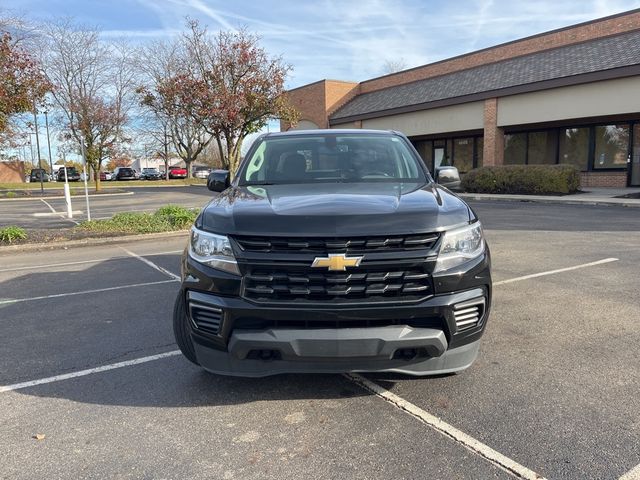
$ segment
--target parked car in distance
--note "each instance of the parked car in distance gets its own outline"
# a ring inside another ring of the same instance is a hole
[[[194,178],[196,178],[207,179],[212,170],[210,167],[202,166],[198,166],[193,169],[192,173]]]
[[[127,167],[117,167],[114,171],[113,176],[114,174],[114,180],[118,181],[127,180],[136,180],[135,172],[133,168]]]
[[[142,180],[161,180],[163,177],[161,173],[159,172],[157,168],[143,168],[139,178]]]
[[[107,171],[101,171],[100,174],[100,180],[103,181],[111,181],[113,176],[111,172]]]
[[[50,177],[46,172],[44,169],[37,168],[33,168],[35,169],[32,169],[29,177],[29,181],[32,182],[40,182],[42,179],[42,182],[48,182],[50,181]]]
[[[81,180],[81,176],[75,167],[60,167],[57,173],[57,181],[65,182],[65,168],[66,170],[66,177],[69,182],[77,182]]]
[[[172,179],[182,179],[187,178],[187,169],[179,166],[170,166],[169,169],[169,178]]]

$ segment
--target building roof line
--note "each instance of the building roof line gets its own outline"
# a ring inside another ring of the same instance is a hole
[[[494,98],[539,91],[555,88],[585,84],[599,81],[630,77],[640,75],[640,64],[615,68],[544,80],[459,96],[446,98],[417,104],[408,105],[347,116],[329,119],[329,125],[338,125],[350,122],[419,111],[462,104]]]

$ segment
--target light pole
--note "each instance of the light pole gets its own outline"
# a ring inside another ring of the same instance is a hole
[[[48,151],[50,167],[50,172],[52,176],[53,174],[53,169],[52,158],[50,142],[50,138],[48,122],[48,112],[46,109],[44,112],[45,116],[46,128],[47,139]]]
[[[35,101],[34,100],[33,111],[35,130],[37,150],[38,164],[39,170],[40,168],[40,172],[39,179],[40,177],[41,195],[45,194],[44,193],[44,189],[43,184],[44,177],[42,167],[42,162],[40,156],[39,134],[38,133],[37,109]]]

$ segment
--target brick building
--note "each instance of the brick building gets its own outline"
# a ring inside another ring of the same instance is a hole
[[[440,165],[453,164],[463,173],[481,165],[571,163],[581,168],[583,186],[640,186],[640,8],[631,11],[528,37],[445,60],[357,83],[332,80],[323,80],[287,91],[288,98],[301,114],[301,120],[295,128],[362,128],[399,130],[408,136],[430,169]]]

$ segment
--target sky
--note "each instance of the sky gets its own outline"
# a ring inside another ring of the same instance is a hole
[[[383,75],[385,62],[399,62],[409,68],[459,55],[512,40],[633,9],[640,8],[640,0],[392,0],[144,0],[0,0],[0,15],[7,13],[38,22],[71,16],[79,24],[100,28],[105,39],[127,38],[133,44],[180,35],[187,18],[197,19],[212,31],[244,28],[260,36],[262,45],[271,56],[280,56],[293,69],[286,83],[287,88],[293,88],[322,79],[360,81]],[[52,146],[54,159],[57,155],[57,141],[53,137]],[[280,127],[274,120],[268,127],[273,131]],[[46,140],[40,132],[41,146]]]
[[[281,57],[294,68],[286,85],[291,88],[325,78],[343,80],[360,81],[382,75],[385,62],[401,60],[408,68],[447,58],[523,37],[640,7],[640,0],[550,0],[530,1],[508,0],[322,0],[313,1],[293,0],[268,1],[252,0],[1,0],[0,8],[22,14],[27,18],[40,21],[69,15],[82,24],[99,27],[105,37],[126,37],[135,43],[179,34],[187,17],[198,19],[212,30],[245,28],[261,35],[263,47],[272,55]]]

